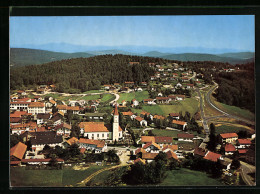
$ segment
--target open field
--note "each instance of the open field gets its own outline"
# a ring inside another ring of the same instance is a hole
[[[163,182],[158,185],[163,186],[206,186],[219,186],[223,185],[224,186],[220,181],[209,177],[206,173],[197,171],[189,170],[190,169],[181,168],[180,170],[176,170],[170,171],[167,172],[167,176]]]
[[[238,126],[230,124],[226,124],[224,123],[222,124],[218,123],[220,124],[215,124],[216,128],[216,134],[224,133],[235,132],[233,133],[238,133],[240,131],[247,131],[251,133],[253,133],[254,130],[246,126],[238,125]]]
[[[87,91],[82,94],[84,94],[97,93],[104,92],[104,90],[89,90],[91,91]]]
[[[107,166],[92,166],[87,169],[83,170],[75,170],[70,167],[65,167],[64,169],[60,170],[25,170],[25,167],[11,167],[10,169],[11,185],[14,186],[22,186],[37,187],[35,186],[46,187],[48,186],[53,187],[62,187],[68,185],[73,185],[73,186],[77,183],[83,180],[90,175],[95,172],[101,169],[101,168],[105,168]]]
[[[141,92],[136,92],[126,93],[122,93],[118,94],[120,95],[120,97],[118,101],[120,104],[123,100],[127,101],[130,101],[134,99],[135,99],[140,102],[141,101],[144,99],[150,98],[149,97],[148,91],[143,91]]]
[[[181,133],[186,133],[182,131],[173,130],[161,129],[154,129],[152,130],[153,134],[155,134],[157,136],[166,136],[170,137],[177,138],[177,135]],[[200,137],[204,137],[206,135],[202,134],[197,134],[197,132],[190,131],[187,133],[189,133],[200,136]],[[148,133],[148,131],[145,132]]]
[[[237,116],[242,118],[247,119],[251,121],[255,121],[255,114],[254,114],[248,110],[242,109],[238,107],[234,106],[227,105],[222,103],[218,102],[212,97],[211,99],[217,107],[218,107],[225,112],[226,112],[232,115]]]

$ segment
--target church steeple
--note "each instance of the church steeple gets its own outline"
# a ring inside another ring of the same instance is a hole
[[[113,141],[116,141],[114,140],[118,141],[119,135],[119,115],[117,107],[117,105],[115,105],[114,113],[113,118]]]

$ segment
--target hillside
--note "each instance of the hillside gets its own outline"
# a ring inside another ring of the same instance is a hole
[[[182,61],[206,61],[223,62],[227,62],[231,64],[244,64],[250,62],[254,60],[253,58],[248,59],[244,59],[228,57],[224,57],[211,54],[206,54],[188,53],[184,53],[182,54],[173,54],[162,56],[161,57],[166,59]]]
[[[41,50],[32,49],[18,48],[11,48],[10,51],[10,65],[14,67],[18,67],[21,66],[41,64],[64,59],[75,58],[81,58],[79,57],[87,58],[93,56],[92,54],[82,52],[74,53],[68,53],[56,52]]]
[[[253,52],[238,52],[236,53],[230,53],[218,54],[218,56],[225,57],[229,57],[241,59],[250,59],[255,57],[255,53]]]

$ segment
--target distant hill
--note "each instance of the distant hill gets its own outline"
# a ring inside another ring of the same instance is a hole
[[[218,54],[217,56],[225,57],[229,57],[243,59],[250,59],[255,57],[255,53],[253,52],[237,52],[235,53],[230,53]]]
[[[242,64],[250,62],[254,60],[254,58],[246,58],[248,59],[237,58],[221,56],[211,54],[207,54],[189,53],[185,53],[181,54],[173,54],[162,56],[160,57],[163,58],[172,60],[187,61],[206,61],[223,62],[227,62],[231,64]],[[225,55],[224,53],[223,55]],[[228,56],[228,54],[226,55]],[[234,54],[233,56],[235,56]]]
[[[166,55],[170,55],[172,53],[164,53],[156,51],[152,51],[142,54],[142,56],[157,57],[161,57]]]
[[[82,58],[87,58],[93,56],[95,56],[91,54],[82,52],[74,53],[68,53],[56,52],[41,50],[34,49],[16,48],[11,48],[10,51],[10,65],[16,67],[21,66],[41,64],[64,59],[77,58],[84,57]]]
[[[128,51],[116,50],[103,50],[101,51],[87,51],[87,53],[94,55],[101,55],[112,54],[112,55],[116,54],[131,55],[140,55],[136,53],[126,52]]]

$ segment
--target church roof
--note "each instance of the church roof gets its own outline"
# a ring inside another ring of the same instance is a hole
[[[114,115],[119,115],[117,105],[115,105]]]

